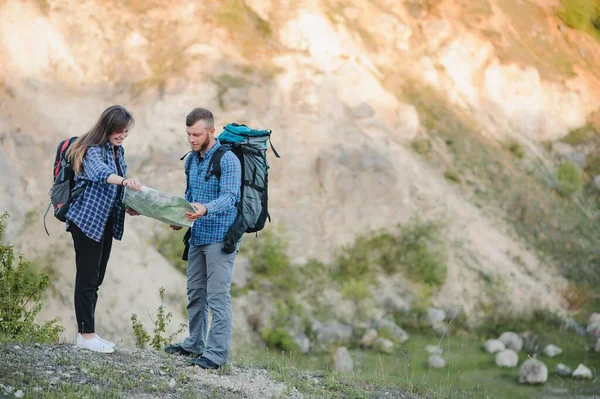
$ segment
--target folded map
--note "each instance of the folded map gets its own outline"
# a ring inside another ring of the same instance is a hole
[[[125,194],[122,202],[123,206],[133,209],[141,215],[149,217],[163,222],[172,225],[183,227],[191,227],[193,222],[188,220],[185,215],[186,212],[195,212],[194,208],[188,201],[181,197],[175,196],[143,186],[140,191],[135,191],[125,187]]]

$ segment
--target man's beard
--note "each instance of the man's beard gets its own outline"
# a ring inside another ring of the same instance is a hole
[[[207,149],[210,142],[210,138],[211,137],[207,136],[206,140],[201,144],[199,149],[198,152],[203,152]]]

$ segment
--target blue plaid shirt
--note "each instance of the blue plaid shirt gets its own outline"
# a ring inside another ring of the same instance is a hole
[[[185,199],[192,203],[199,203],[205,205],[207,209],[207,214],[194,222],[190,240],[190,245],[196,246],[212,244],[224,241],[225,235],[237,216],[236,204],[240,199],[241,173],[241,165],[237,156],[230,151],[225,152],[221,159],[221,178],[219,179],[213,174],[206,181],[207,168],[213,155],[220,144],[218,140],[206,153],[203,159],[198,153],[192,153],[186,161],[190,163],[189,168],[189,188]]]
[[[82,193],[77,196],[71,204],[66,216],[68,228],[72,221],[86,236],[98,242],[101,241],[109,217],[113,217],[113,238],[121,240],[124,229],[125,209],[120,205],[125,191],[121,189],[121,196],[117,198],[118,186],[107,183],[107,179],[110,174],[119,174],[113,154],[112,146],[108,141],[104,146],[106,156],[100,146],[90,146],[83,159],[83,172],[75,176],[76,184],[75,188],[87,185]],[[118,147],[117,157],[122,173],[122,177],[126,177],[127,167],[124,157],[124,147]]]

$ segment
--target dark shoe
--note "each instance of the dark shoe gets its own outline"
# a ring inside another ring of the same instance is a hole
[[[169,354],[173,354],[190,357],[200,357],[201,355],[202,354],[198,354],[185,350],[182,346],[182,344],[174,344],[168,346],[164,348],[164,351]]]
[[[211,369],[215,370],[220,368],[221,367],[210,360],[204,357],[199,357],[201,358],[192,359],[191,362],[193,365],[197,365],[201,367],[203,369]]]

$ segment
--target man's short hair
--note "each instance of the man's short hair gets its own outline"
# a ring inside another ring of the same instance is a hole
[[[190,127],[200,120],[204,120],[208,129],[214,127],[214,118],[213,114],[209,110],[202,108],[195,108],[187,115],[186,120],[186,126]]]

